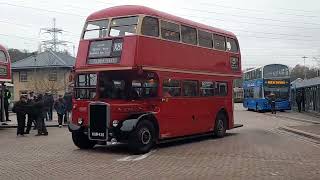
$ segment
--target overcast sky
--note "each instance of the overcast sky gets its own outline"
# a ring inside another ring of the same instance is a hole
[[[212,26],[228,30],[236,34],[239,40],[242,56],[243,68],[253,67],[271,63],[282,63],[291,66],[298,64],[303,64],[302,56],[307,56],[306,65],[312,66],[316,65],[315,57],[320,59],[320,1],[316,0],[303,1],[299,0],[226,0],[222,1],[208,0],[187,1],[183,0],[107,0],[36,0],[9,0],[11,1],[0,0],[0,43],[9,48],[25,49],[29,51],[37,51],[40,41],[50,37],[46,34],[41,33],[40,28],[52,27],[54,17],[57,22],[57,27],[64,29],[65,33],[59,38],[69,42],[67,48],[72,53],[74,45],[77,52],[78,43],[82,28],[86,17],[90,14],[98,10],[113,6],[131,4],[143,5],[178,16],[189,19]]]

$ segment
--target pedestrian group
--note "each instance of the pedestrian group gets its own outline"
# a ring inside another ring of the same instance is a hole
[[[63,120],[66,124],[69,119],[69,115],[71,111],[72,107],[72,97],[70,93],[66,93],[64,97],[61,94],[55,102],[53,96],[50,92],[45,93],[45,95],[40,94],[36,95],[32,91],[27,95],[21,95],[19,101],[14,104],[12,111],[16,113],[18,126],[17,127],[17,136],[23,136],[30,133],[31,127],[34,123],[34,129],[39,132],[35,136],[47,136],[48,132],[46,126],[45,121],[52,121],[53,117],[53,107],[56,111],[58,116],[58,122],[61,129]],[[28,117],[26,130],[25,131],[26,117]]]

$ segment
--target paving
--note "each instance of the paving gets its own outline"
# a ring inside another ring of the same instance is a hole
[[[287,180],[320,180],[320,145],[311,142],[279,131],[279,127],[288,126],[305,126],[313,124],[272,116],[268,116],[258,113],[245,111],[241,106],[236,106],[235,115],[236,123],[244,124],[244,127],[229,131],[226,137],[220,139],[205,137],[170,143],[162,144],[146,155],[131,155],[125,145],[98,146],[91,150],[80,150],[73,145],[70,134],[66,128],[60,128],[52,127],[48,128],[49,136],[34,137],[35,131],[26,137],[15,137],[15,129],[5,128],[0,130],[0,179],[8,180],[13,179],[48,179],[52,180],[71,179],[131,179],[179,179],[183,180],[194,179],[227,180],[231,179],[240,180]]]
[[[298,121],[303,121],[310,122],[316,124],[320,124],[320,116],[315,115],[308,113],[301,113],[294,111],[286,111],[284,112],[277,112],[277,117],[282,118],[286,118]],[[266,115],[271,115],[271,113],[263,113]]]
[[[292,128],[302,131],[309,133],[310,133],[320,136],[320,125],[309,125],[307,126],[290,126],[288,127]]]

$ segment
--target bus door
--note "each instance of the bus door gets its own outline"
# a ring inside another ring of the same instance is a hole
[[[158,115],[158,117],[162,123],[162,129],[160,133],[161,138],[165,138],[181,136],[186,135],[190,133],[190,125],[191,119],[186,119],[188,111],[186,108],[185,98],[181,97],[181,88],[179,80],[166,79],[163,81],[162,96],[163,96],[161,100],[160,107],[160,112]]]

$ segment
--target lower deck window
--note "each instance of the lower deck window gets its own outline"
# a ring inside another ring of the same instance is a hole
[[[168,79],[163,81],[163,96],[168,97],[180,96],[181,94],[181,90],[180,81],[176,80]]]
[[[135,73],[123,73],[118,72],[114,73],[100,73],[99,92],[100,98],[119,99],[137,99],[155,97],[157,96],[157,90],[158,84],[154,77],[136,77]]]
[[[189,81],[183,81],[183,96],[197,96],[198,94],[198,83],[197,81],[193,81],[187,80]]]
[[[223,82],[217,82],[216,93],[218,96],[226,96],[227,94],[227,83]]]

